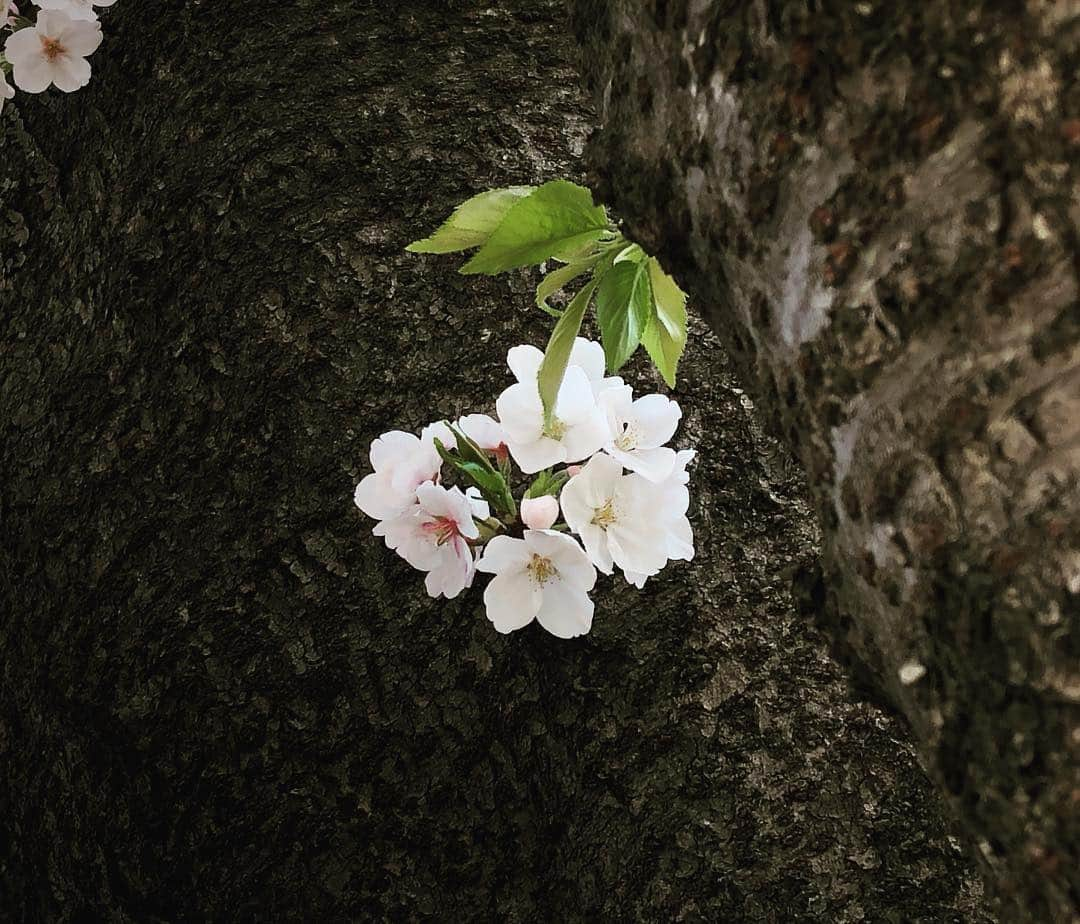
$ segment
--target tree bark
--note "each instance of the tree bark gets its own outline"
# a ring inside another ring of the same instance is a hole
[[[710,4],[689,0],[571,3],[600,125],[589,152],[605,198],[625,217],[631,236],[663,257],[718,333],[760,409],[802,463],[822,534],[823,599],[814,606],[841,656],[910,721],[921,757],[957,812],[976,855],[1017,919],[1080,921],[1080,313],[1077,284],[1080,223],[1080,90],[1076,82],[1080,20],[1075,2],[820,3],[794,0]]]
[[[375,435],[490,406],[509,378],[501,359],[515,342],[544,342],[549,319],[529,307],[531,278],[462,281],[450,260],[414,258],[401,250],[473,191],[575,174],[588,117],[569,58],[561,5],[548,2],[285,3],[161,1],[110,7],[91,85],[75,96],[21,97],[0,116],[0,524],[0,910],[13,921],[376,920],[992,921],[991,912],[896,719],[852,696],[818,633],[796,613],[785,574],[813,556],[815,537],[796,477],[726,374],[717,342],[699,329],[683,369],[684,437],[702,451],[692,484],[699,556],[638,591],[602,580],[593,634],[569,644],[532,629],[504,638],[489,627],[477,591],[450,602],[428,600],[418,575],[384,549],[350,501]]]

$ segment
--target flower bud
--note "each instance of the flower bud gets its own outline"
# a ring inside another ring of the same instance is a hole
[[[549,529],[555,522],[559,514],[559,507],[557,499],[553,496],[547,495],[536,498],[526,498],[522,500],[520,507],[521,520],[527,528],[536,530]]]
[[[580,473],[582,469],[582,465],[574,464],[567,466],[566,471],[569,476],[573,477]]]

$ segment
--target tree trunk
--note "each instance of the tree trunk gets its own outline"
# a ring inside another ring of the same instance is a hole
[[[683,370],[684,439],[702,450],[692,481],[699,557],[637,590],[602,580],[593,634],[569,644],[532,629],[504,638],[490,628],[476,590],[452,602],[428,600],[418,575],[380,545],[350,501],[375,435],[493,406],[509,345],[544,341],[549,319],[529,307],[529,279],[462,280],[449,260],[408,256],[401,249],[477,189],[575,174],[588,116],[568,60],[561,6],[548,2],[286,3],[161,1],[110,7],[91,87],[73,96],[20,97],[0,119],[0,428],[0,909],[14,921],[349,920],[992,921],[978,884],[896,719],[853,697],[821,638],[796,614],[785,574],[814,555],[814,533],[795,477],[727,377],[715,340],[698,330]]]
[[[601,126],[589,149],[605,197],[625,217],[631,236],[661,255],[711,322],[763,413],[802,462],[822,533],[823,621],[838,650],[910,721],[921,757],[957,812],[976,855],[1018,919],[1080,921],[1080,309],[1077,302],[1080,165],[1080,87],[1077,83],[1080,13],[1071,2],[842,4],[797,0],[726,3],[575,0],[572,7]]]

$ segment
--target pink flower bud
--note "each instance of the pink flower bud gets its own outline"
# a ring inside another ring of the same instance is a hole
[[[553,496],[549,495],[543,497],[522,499],[520,510],[521,520],[527,528],[536,530],[549,529],[555,522],[559,514],[559,507],[557,499]]]
[[[580,473],[582,469],[581,465],[574,464],[567,466],[566,472],[570,477],[574,477]]]

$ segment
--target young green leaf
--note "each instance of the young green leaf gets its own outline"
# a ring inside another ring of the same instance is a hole
[[[685,347],[687,335],[686,295],[669,275],[665,273],[658,260],[650,258],[647,264],[652,293],[654,308],[650,322],[640,339],[670,388],[675,386],[677,365]]]
[[[408,252],[440,254],[465,250],[483,245],[515,204],[535,191],[535,186],[520,186],[482,192],[458,206],[440,228],[429,237],[413,242],[405,248]]]
[[[503,476],[492,468],[485,458],[483,464],[465,459],[460,455],[447,449],[439,439],[435,438],[434,445],[442,460],[463,475],[479,489],[482,495],[497,511],[516,516],[516,507],[509,486]]]
[[[564,180],[556,180],[543,185],[527,197],[514,204],[478,252],[459,271],[465,274],[492,274],[519,267],[538,264],[557,254],[567,254],[575,248],[600,238],[608,229],[607,216],[602,206],[594,206],[589,190]]]
[[[568,363],[569,357],[586,311],[596,286],[595,281],[590,281],[572,299],[551,334],[538,373],[538,387],[544,410],[546,422],[550,423],[555,407],[556,400]]]
[[[598,257],[594,257],[584,262],[569,263],[548,273],[538,286],[536,292],[536,305],[550,314],[554,309],[546,302],[549,297],[575,279],[589,271],[597,261]]]
[[[606,361],[610,372],[617,372],[635,351],[648,324],[653,310],[648,271],[645,264],[628,260],[616,263],[600,282],[597,292],[597,314]]]

